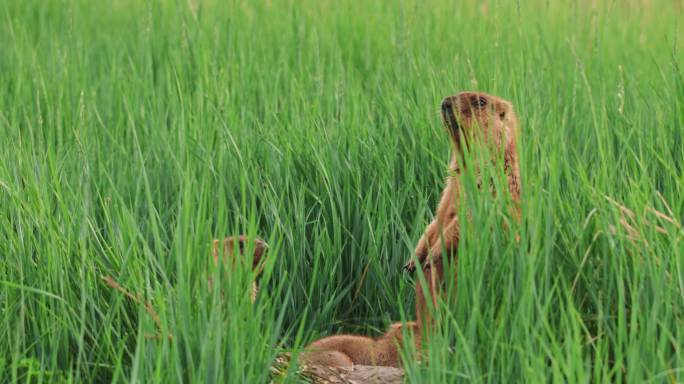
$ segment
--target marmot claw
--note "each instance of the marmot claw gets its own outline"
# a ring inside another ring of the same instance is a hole
[[[415,267],[415,262],[412,260],[411,260],[407,262],[402,268],[404,272],[412,273],[415,272],[416,266]]]

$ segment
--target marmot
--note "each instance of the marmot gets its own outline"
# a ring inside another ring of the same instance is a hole
[[[228,258],[227,262],[230,264],[229,271],[234,271],[237,267],[237,263],[242,262],[235,257],[236,250],[240,256],[244,256],[244,251],[248,249],[249,242],[249,238],[244,235],[225,237],[222,242],[222,254],[224,258]],[[253,241],[252,268],[256,273],[255,279],[262,271],[264,266],[263,260],[268,248],[266,242],[256,237]],[[221,242],[217,239],[213,239],[213,249],[212,253],[214,266],[218,266],[220,260],[219,245]],[[250,295],[252,302],[255,302],[258,291],[257,282],[253,281]],[[213,280],[210,276],[208,282],[209,289],[212,290]]]
[[[399,367],[401,363],[399,352],[404,340],[404,323],[393,323],[385,334],[377,339],[356,335],[345,334],[326,337],[315,341],[309,345],[301,356],[302,361],[306,364],[315,364],[329,366],[345,367],[354,365],[385,366]],[[419,339],[420,335],[415,322],[406,322],[406,334],[412,334]]]
[[[427,286],[434,305],[436,301],[436,294],[443,279],[443,269],[442,254],[443,250],[449,255],[456,253],[460,236],[460,228],[458,216],[459,205],[463,197],[460,178],[461,166],[467,166],[463,150],[472,148],[475,142],[485,145],[477,149],[491,151],[484,156],[491,155],[493,164],[497,164],[497,160],[502,160],[509,190],[513,203],[512,214],[516,220],[520,220],[520,174],[516,143],[518,132],[517,118],[510,102],[494,96],[478,92],[462,92],[454,96],[445,97],[441,104],[441,113],[444,124],[455,147],[451,158],[450,167],[451,174],[448,178],[446,187],[442,193],[435,219],[430,223],[415,250],[417,260],[425,270]],[[416,282],[416,313],[418,326],[429,319],[422,284]],[[415,270],[414,260],[410,260],[404,268],[410,271]]]
[[[471,148],[471,142],[480,141],[496,157],[503,155],[503,167],[507,177],[508,188],[514,203],[513,214],[519,220],[520,181],[518,157],[516,152],[517,120],[510,102],[487,94],[474,92],[463,92],[444,99],[441,106],[443,121],[455,146],[450,165],[451,171],[456,175],[460,174],[460,166],[465,160],[463,148]],[[384,336],[377,339],[354,335],[336,335],[317,340],[308,346],[302,358],[303,362],[331,366],[371,365],[400,366],[399,351],[403,340],[403,325],[395,322]],[[434,307],[444,278],[442,251],[446,250],[448,255],[457,250],[460,233],[458,214],[462,191],[459,176],[450,176],[441,197],[435,220],[428,226],[415,251],[418,260],[424,270],[429,295]],[[405,323],[413,333],[417,348],[420,349],[424,323],[429,325],[430,319],[422,284],[416,281],[416,322]],[[416,268],[412,259],[405,267],[409,272]]]

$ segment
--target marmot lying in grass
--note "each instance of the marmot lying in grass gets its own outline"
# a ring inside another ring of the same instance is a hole
[[[447,185],[442,193],[435,219],[430,223],[415,250],[415,254],[426,274],[427,285],[433,304],[436,304],[437,292],[443,279],[443,251],[447,256],[455,255],[460,237],[460,228],[458,214],[463,195],[460,177],[461,167],[468,167],[465,154],[466,149],[473,155],[482,155],[493,164],[502,164],[507,180],[508,189],[513,203],[512,214],[518,221],[520,217],[520,175],[516,141],[518,133],[517,119],[511,103],[500,98],[483,93],[473,92],[463,92],[453,96],[447,97],[442,101],[441,108],[443,122],[455,147],[450,164],[451,175],[447,178]],[[422,284],[416,282],[416,313],[418,326],[429,319]],[[410,260],[405,267],[409,271],[415,270],[414,260]],[[480,174],[477,169],[479,165],[475,164],[475,173]],[[472,153],[479,150],[486,153]],[[455,257],[448,260],[456,261]],[[482,181],[477,186],[481,187]]]
[[[249,249],[249,241],[248,237],[244,235],[228,237],[220,241],[216,238],[213,242],[213,249],[212,253],[214,266],[219,266],[220,254],[230,264],[229,270],[234,271],[237,267],[237,263],[242,262],[236,258],[235,253],[237,250],[239,257],[244,257],[244,251]],[[261,239],[255,238],[253,241],[253,247],[252,268],[256,273],[257,277],[262,272],[264,265],[264,257],[268,249],[268,245]],[[258,289],[256,281],[253,281],[250,295],[253,303],[256,299]],[[213,280],[210,276],[208,280],[209,289],[211,289],[213,284]],[[221,252],[218,251],[221,247]]]
[[[347,334],[330,336],[315,341],[306,347],[307,351],[302,354],[301,358],[304,364],[313,364],[343,367],[358,365],[399,367],[401,365],[400,350],[404,340],[404,331],[408,334],[413,333],[414,337],[420,337],[415,322],[406,322],[406,332],[402,323],[393,323],[384,335],[376,339],[368,337]]]

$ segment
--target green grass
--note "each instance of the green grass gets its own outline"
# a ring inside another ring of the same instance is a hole
[[[0,382],[265,382],[276,354],[299,349],[317,337],[343,331],[379,335],[392,320],[413,319],[413,278],[400,271],[436,208],[451,147],[437,114],[441,98],[461,90],[478,89],[512,100],[519,116],[524,202],[519,244],[497,230],[501,205],[488,198],[467,201],[475,219],[464,224],[458,267],[459,283],[440,314],[443,325],[428,349],[429,365],[407,364],[407,375],[414,382],[684,382],[684,141],[684,42],[682,1],[356,1],[167,1],[7,0],[0,2],[0,260]],[[257,305],[247,299],[248,274],[223,282],[225,297],[206,291],[212,238],[241,233],[262,236],[272,247]],[[109,274],[131,291],[142,295],[159,312],[162,332],[145,310],[100,280]],[[172,342],[145,338],[159,332],[173,334]],[[623,213],[617,203],[635,212],[633,218]]]

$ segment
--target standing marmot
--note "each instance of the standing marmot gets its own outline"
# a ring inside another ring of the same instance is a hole
[[[447,97],[442,101],[441,108],[443,122],[455,147],[450,164],[451,175],[447,178],[447,185],[442,193],[435,219],[430,223],[414,251],[419,263],[425,268],[427,284],[433,304],[436,304],[436,294],[443,279],[443,267],[442,252],[451,255],[456,253],[460,236],[458,213],[463,194],[460,177],[461,167],[468,166],[464,153],[465,149],[472,150],[476,143],[482,145],[475,150],[488,151],[483,156],[491,156],[492,164],[500,164],[501,159],[507,180],[508,187],[513,203],[512,214],[518,221],[520,217],[520,174],[516,143],[518,133],[517,120],[511,102],[484,93],[472,92],[462,92],[454,96]],[[418,326],[429,319],[422,285],[416,281],[416,311]],[[410,260],[405,267],[409,272],[415,269],[414,260]],[[481,173],[475,168],[475,174]],[[481,187],[482,181],[477,186]]]
[[[483,93],[463,92],[455,96],[445,98],[442,103],[442,118],[455,146],[450,165],[451,170],[458,175],[465,160],[464,148],[470,149],[476,141],[485,145],[482,149],[489,151],[495,164],[497,158],[503,157],[503,167],[506,174],[508,187],[514,204],[513,215],[519,219],[520,181],[518,158],[515,145],[517,134],[517,120],[510,102]],[[377,339],[354,335],[337,335],[320,339],[309,345],[301,358],[305,363],[332,366],[371,365],[400,366],[399,350],[403,341],[403,325],[395,322],[384,336]],[[434,305],[442,283],[444,270],[442,255],[443,249],[449,255],[456,251],[460,235],[458,212],[463,192],[459,176],[449,176],[441,198],[435,220],[428,226],[415,251],[418,261],[424,269],[429,295]],[[416,281],[416,322],[405,323],[412,333],[419,349],[424,324],[429,324],[429,314],[422,285]],[[410,271],[416,268],[412,259],[405,267]]]

